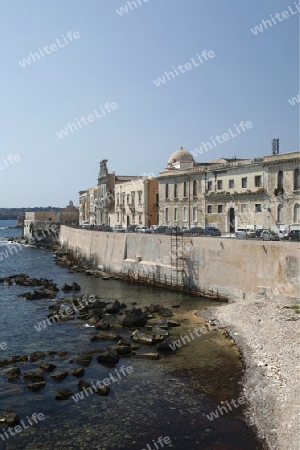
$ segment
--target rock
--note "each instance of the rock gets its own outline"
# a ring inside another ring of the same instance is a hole
[[[11,364],[12,361],[6,358],[0,358],[0,368],[5,367],[7,365]]]
[[[55,373],[55,374],[50,376],[51,379],[59,381],[57,380],[63,380],[68,376],[68,372],[66,371],[62,372]]]
[[[114,333],[106,331],[102,331],[95,335],[90,335],[90,340],[92,341],[100,339],[116,340],[120,339],[120,336]]]
[[[20,376],[21,372],[20,368],[11,368],[13,369],[9,369],[6,373],[8,377],[8,381],[15,381],[20,379]]]
[[[145,353],[141,354],[138,354],[132,355],[132,358],[139,359],[147,359],[154,360],[159,359],[159,354],[157,353]]]
[[[32,362],[39,360],[39,359],[43,359],[46,355],[46,353],[37,351],[38,352],[34,352],[29,355],[31,361],[34,361]]]
[[[44,381],[44,374],[43,370],[39,369],[35,369],[37,370],[32,370],[24,373],[24,380],[39,381]]]
[[[147,334],[139,332],[140,331],[136,330],[132,333],[131,337],[134,342],[137,342],[143,344],[152,345],[154,342],[152,335]]]
[[[68,283],[64,283],[64,284],[61,288],[62,291],[70,291],[72,290],[72,286],[67,284]]]
[[[126,317],[123,320],[123,326],[129,327],[138,326],[144,326],[147,322],[147,314],[142,312],[143,311],[139,308],[140,309],[134,309],[128,313]]]
[[[162,306],[157,304],[155,305],[151,304],[147,309],[150,313],[155,313],[162,316],[166,317],[170,317],[173,316],[173,313],[171,309],[170,308],[166,308]]]
[[[157,326],[164,329],[168,329],[170,327],[176,327],[180,326],[180,323],[166,319],[156,319],[148,322],[147,327],[147,328],[150,327]]]
[[[0,424],[4,424],[10,426],[14,426],[20,423],[20,418],[18,414],[10,411],[4,411],[4,412],[0,414]]]
[[[84,375],[85,373],[85,372],[84,368],[80,367],[81,368],[77,368],[72,371],[72,375],[76,377],[80,377]]]
[[[12,361],[13,363],[18,362],[24,362],[28,360],[28,356],[26,355],[15,355],[17,356],[12,356]]]
[[[70,398],[70,397],[75,394],[70,390],[65,388],[61,388],[56,390],[55,399],[58,400],[64,400]]]
[[[85,380],[79,380],[78,385],[78,390],[81,391],[84,389],[91,387],[91,384]]]
[[[34,391],[37,391],[45,387],[46,386],[46,382],[45,381],[41,381],[41,382],[30,383],[28,384],[28,388]]]
[[[68,355],[68,352],[63,350],[60,351],[56,354],[61,357]]]
[[[83,354],[79,356],[76,361],[78,365],[89,366],[92,360],[92,356],[85,354]]]
[[[123,345],[119,345],[113,345],[108,347],[108,350],[114,352],[118,355],[129,355],[132,353],[132,349],[131,346]]]
[[[103,364],[115,365],[116,364],[119,362],[119,357],[115,352],[107,351],[103,353],[99,355],[98,355],[97,359],[98,363]]]
[[[176,350],[177,348],[176,344],[174,343],[178,342],[172,337],[168,337],[168,338],[164,340],[156,345],[156,349],[161,350],[173,351]],[[172,345],[174,349],[174,350],[172,350]]]
[[[56,365],[52,363],[47,363],[49,362],[45,361],[43,362],[38,366],[45,371],[51,372],[57,367]]]
[[[116,317],[110,314],[104,314],[101,320],[97,323],[95,327],[97,330],[102,329],[107,329],[111,327],[115,326],[115,324],[120,325],[122,325],[121,324],[120,320]]]
[[[73,282],[72,285],[72,290],[75,291],[79,291],[81,290],[81,286],[75,282]]]
[[[97,389],[95,389],[95,392],[99,395],[104,396],[108,396],[110,391],[110,387],[108,386],[104,386],[102,387],[97,387]]]
[[[107,304],[105,309],[107,313],[113,314],[117,314],[120,310],[121,305],[119,301],[117,300],[116,300],[112,303]]]

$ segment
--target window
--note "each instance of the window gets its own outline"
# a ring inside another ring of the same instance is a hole
[[[294,207],[294,222],[296,223],[300,221],[300,206],[299,204],[295,204]]]
[[[208,191],[211,191],[212,189],[212,181],[208,181],[207,186]]]
[[[197,222],[197,207],[193,207],[193,222]]]
[[[261,187],[262,185],[262,177],[260,176],[255,176],[255,187]]]
[[[139,214],[139,225],[142,225],[142,214]]]
[[[187,221],[187,209],[185,206],[183,209],[183,220],[186,221]]]
[[[218,205],[217,207],[218,213],[222,213],[223,211],[223,205]]]
[[[131,203],[130,202],[130,196],[128,193],[127,198],[127,204]]]
[[[212,213],[212,205],[207,205],[207,213]]]
[[[168,199],[169,197],[169,186],[167,183],[165,186],[165,198]]]
[[[187,197],[187,183],[188,182],[184,181],[183,186],[183,197]]]
[[[193,196],[197,196],[197,182],[195,179],[193,182]]]
[[[142,191],[138,191],[138,203],[141,204],[142,202]]]
[[[135,216],[136,215],[132,214],[132,220],[131,218],[133,225],[135,222]]]
[[[176,207],[174,209],[174,220],[175,222],[178,221],[178,211]]]
[[[281,171],[278,172],[277,183],[277,188],[282,188],[283,186],[283,172]]]
[[[117,214],[117,223],[119,223],[120,215],[118,211]]]
[[[247,188],[247,177],[243,177],[245,178],[242,178],[242,188]]]
[[[296,169],[294,172],[294,190],[300,190],[300,173],[299,169]]]
[[[116,201],[118,207],[119,205],[119,193],[117,193],[116,196]]]
[[[178,186],[176,182],[174,185],[174,198],[177,198],[178,194]]]
[[[165,219],[167,223],[169,219],[169,210],[167,207],[165,210]]]
[[[257,213],[262,212],[262,205],[260,204],[255,204],[255,212]]]
[[[246,213],[247,211],[247,204],[241,204],[241,213]]]
[[[232,179],[230,180],[229,181],[229,187],[230,189],[234,188],[234,180]]]
[[[281,203],[279,206],[278,204],[277,215],[277,221],[279,222],[283,222],[283,206]]]
[[[223,181],[222,180],[218,180],[217,185],[219,190],[223,188]]]

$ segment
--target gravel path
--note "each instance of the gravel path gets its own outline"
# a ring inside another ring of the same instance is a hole
[[[270,450],[299,450],[300,446],[299,419],[299,372],[300,368],[299,353],[299,335],[300,315],[290,308],[295,302],[288,299],[274,300],[262,295],[244,299],[239,302],[229,303],[219,307],[213,307],[196,313],[220,327],[225,327],[244,355],[245,371],[243,385],[244,395],[247,401],[246,417],[248,424],[256,426],[258,436],[263,439]]]

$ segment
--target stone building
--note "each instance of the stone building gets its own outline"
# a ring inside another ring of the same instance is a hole
[[[83,222],[88,221],[92,225],[96,224],[97,222],[96,214],[97,208],[98,190],[98,186],[85,190],[79,192],[79,225],[82,225]]]
[[[159,173],[159,223],[163,225],[192,227],[190,226],[215,226],[224,232],[234,232],[238,227],[265,228],[277,228],[300,223],[300,195],[299,152],[293,152],[250,159],[219,159],[206,163],[196,163],[190,153],[182,148],[172,154],[168,161],[167,168]]]
[[[105,159],[100,162],[100,167],[97,186],[87,190],[79,192],[79,222],[88,221],[92,224],[100,225],[103,224],[113,226],[117,224],[122,225],[126,227],[130,224],[144,225],[149,226],[157,223],[158,217],[158,181],[151,176],[130,176],[116,175],[115,172],[108,173],[107,160]]]

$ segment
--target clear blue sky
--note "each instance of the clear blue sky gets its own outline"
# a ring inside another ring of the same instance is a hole
[[[252,121],[253,128],[205,153],[201,161],[207,161],[220,157],[251,157],[270,154],[272,137],[279,137],[282,152],[299,150],[299,107],[289,105],[288,99],[299,94],[299,12],[254,35],[249,29],[291,7],[297,12],[293,0],[160,0],[140,0],[141,5],[121,17],[115,10],[125,5],[125,0],[0,0],[1,43],[1,98],[0,207],[65,206],[71,198],[78,205],[78,191],[96,185],[100,159],[108,159],[108,169],[122,175],[152,173],[156,174],[166,167],[168,156],[181,146],[190,151],[243,121]],[[82,116],[88,116],[107,102],[117,102],[117,109],[60,139],[56,133]],[[213,50],[216,56],[158,87],[152,82],[165,73],[196,58],[204,50]],[[80,33],[80,37],[22,68],[19,62],[40,48],[54,44],[58,38],[61,44],[69,31]],[[19,154],[21,159],[11,164],[7,159],[9,154]]]

